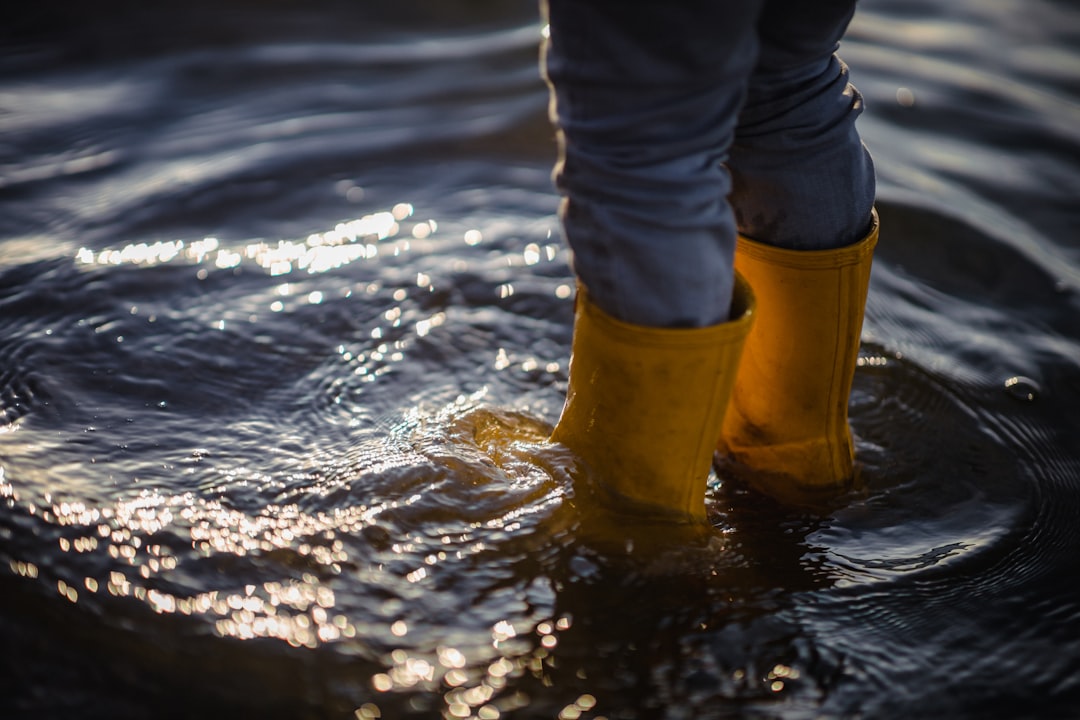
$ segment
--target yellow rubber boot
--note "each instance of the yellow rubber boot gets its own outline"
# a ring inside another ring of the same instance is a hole
[[[698,519],[705,517],[704,496],[714,448],[731,392],[740,355],[753,318],[754,297],[746,281],[736,276],[730,322],[704,328],[668,329],[632,325],[615,319],[593,305],[583,287],[577,296],[568,393],[562,414],[551,439],[565,445],[587,464],[590,482],[637,507]]]
[[[848,403],[859,346],[873,251],[879,234],[876,212],[870,233],[856,244],[833,250],[800,251],[777,248],[739,237],[734,265],[754,289],[758,302],[757,318],[747,342],[717,449],[732,462],[736,474],[766,493],[785,500],[800,500],[817,495],[817,491],[841,488],[853,479],[853,444],[848,422]]]

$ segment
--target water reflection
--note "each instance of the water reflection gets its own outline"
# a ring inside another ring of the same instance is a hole
[[[253,261],[273,276],[289,274],[295,270],[315,274],[337,269],[357,260],[364,260],[376,258],[380,250],[375,243],[400,235],[399,222],[412,214],[411,206],[400,204],[391,211],[376,213],[343,223],[324,233],[310,235],[305,241],[279,241],[272,245],[265,242],[255,242],[233,250],[222,246],[218,239],[212,237],[189,243],[181,241],[130,244],[118,250],[107,249],[96,252],[84,247],[76,252],[76,260],[85,265],[149,265],[179,261],[191,263],[208,263],[219,269],[235,268],[244,260]],[[393,248],[394,254],[408,249],[408,243]],[[433,226],[425,221],[422,226],[429,229]],[[426,238],[431,232],[422,233]]]

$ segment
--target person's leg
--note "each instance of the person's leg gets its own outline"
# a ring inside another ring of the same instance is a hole
[[[756,323],[749,335],[718,447],[753,484],[776,496],[793,496],[846,484],[853,476],[853,446],[847,414],[877,228],[873,219],[874,179],[872,163],[853,125],[862,108],[859,93],[848,83],[847,71],[834,52],[854,10],[854,0],[826,0],[810,4],[795,0],[766,0],[760,23],[761,52],[740,119],[729,162],[735,180],[732,198],[740,229],[735,266],[753,286],[759,302]]]
[[[847,68],[835,54],[841,37],[854,14],[855,0],[824,0],[810,4],[800,0],[766,0],[759,21],[760,51],[728,161],[735,183],[730,196],[741,236],[771,245],[794,249],[825,249],[851,244],[864,237],[870,228],[875,185],[873,164],[854,126],[863,108],[862,97],[849,82]]]
[[[597,305],[621,321],[660,327],[701,327],[726,320],[733,285],[731,267],[736,235],[735,222],[726,199],[732,186],[725,162],[757,51],[757,2],[719,3],[712,0],[686,0],[668,3],[613,0],[547,0],[546,7],[550,35],[545,54],[545,73],[552,89],[553,117],[559,130],[561,157],[554,177],[564,198],[561,213],[566,238],[574,254],[575,271]]]
[[[564,198],[560,212],[579,282],[567,402],[551,438],[568,446],[586,463],[591,483],[622,499],[685,516],[703,517],[706,479],[742,347],[752,316],[752,293],[733,273],[736,224],[726,199],[731,181],[724,162],[756,53],[756,2],[718,3],[713,0],[638,3],[619,0],[547,0],[550,37],[546,49],[546,74],[552,89],[554,119],[560,132],[561,156],[554,178]]]

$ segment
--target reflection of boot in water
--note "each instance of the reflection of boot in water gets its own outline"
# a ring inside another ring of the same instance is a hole
[[[699,519],[705,516],[704,497],[713,449],[730,393],[743,343],[753,318],[754,297],[747,283],[737,277],[731,312],[732,321],[704,328],[672,329],[637,326],[614,319],[595,306],[583,288],[577,298],[569,385],[565,407],[551,440],[565,444],[584,460],[595,486],[624,501]]]
[[[848,403],[858,352],[873,250],[879,233],[876,213],[869,234],[859,242],[839,249],[802,251],[777,248],[739,237],[735,266],[751,285],[758,299],[757,320],[749,335],[718,446],[734,473],[755,487],[780,499],[797,499],[815,491],[842,488],[853,480],[853,444],[848,422]]]

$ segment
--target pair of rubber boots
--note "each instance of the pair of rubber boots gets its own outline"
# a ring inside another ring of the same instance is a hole
[[[704,519],[707,476],[716,450],[742,479],[766,494],[788,502],[843,488],[852,480],[854,454],[847,409],[858,351],[873,251],[879,233],[876,213],[869,234],[856,244],[832,250],[798,251],[777,248],[739,237],[735,261],[736,283],[729,322],[705,328],[668,329],[637,326],[616,320],[592,304],[584,287],[577,296],[569,384],[565,406],[552,437],[585,461],[592,484],[638,508]]]

